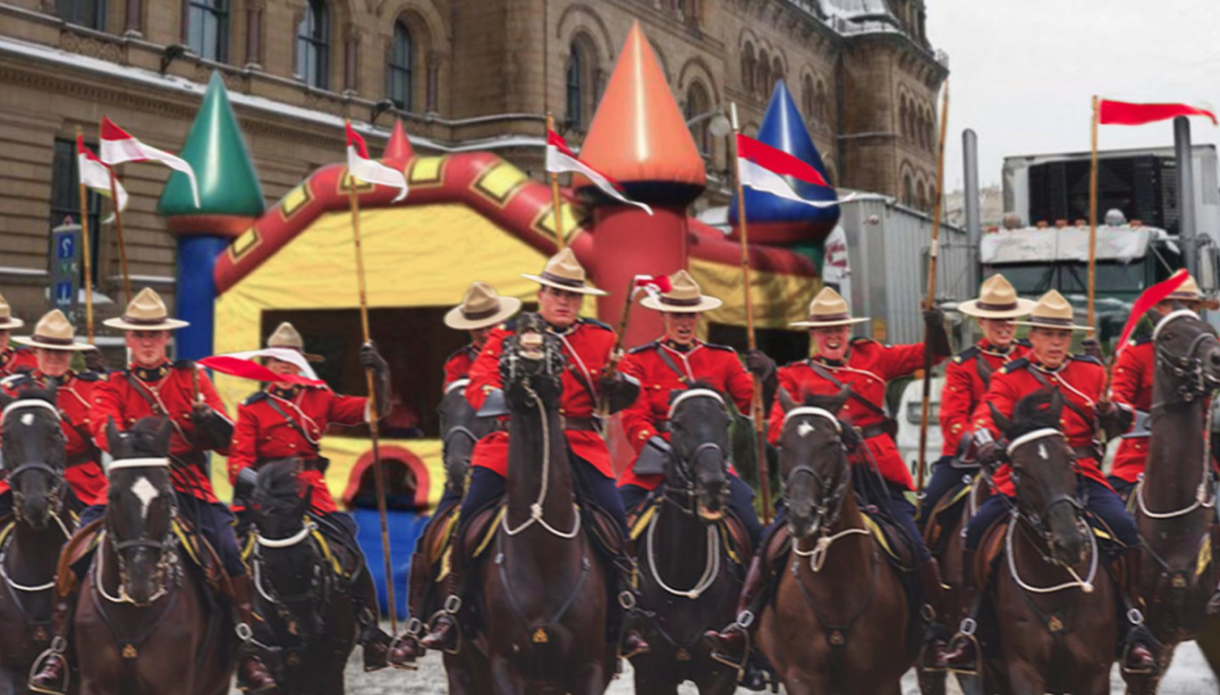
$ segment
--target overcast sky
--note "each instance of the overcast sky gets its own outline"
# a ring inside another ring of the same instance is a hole
[[[973,128],[979,137],[981,185],[999,183],[1004,156],[1089,150],[1092,94],[1139,102],[1204,102],[1220,109],[1220,0],[927,0],[927,33],[934,46],[948,52],[950,69],[950,110],[946,158],[946,190],[962,188],[961,132]],[[1101,126],[1098,143],[1101,150],[1149,146],[1173,146],[1172,122],[1133,127]],[[1194,144],[1218,142],[1220,131],[1204,118],[1191,118]]]

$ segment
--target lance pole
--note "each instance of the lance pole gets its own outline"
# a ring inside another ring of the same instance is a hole
[[[553,220],[556,236],[557,252],[561,251],[565,248],[566,242],[562,221],[561,198],[557,172],[550,172],[550,177],[553,207]],[[554,131],[553,124],[553,117],[548,111],[546,123],[548,140],[550,133]]]
[[[938,247],[944,196],[944,156],[949,110],[949,85],[947,79],[944,88],[938,147],[937,183],[928,271],[928,283],[925,308],[931,310],[935,305],[935,296],[937,279]],[[918,453],[917,492],[921,495],[924,487],[927,464],[926,457],[930,407],[932,368],[932,355],[929,330],[925,326],[924,365],[921,412],[921,422]]]
[[[1091,142],[1091,162],[1089,186],[1089,211],[1090,227],[1089,242],[1087,303],[1088,337],[1094,337],[1096,265],[1097,188],[1098,174],[1098,138],[1099,98],[1095,94],[1092,101]]]
[[[91,254],[88,219],[88,194],[83,171],[78,171],[79,187],[81,240],[86,303],[86,330],[88,342],[94,345],[94,322],[92,288]],[[81,142],[82,133],[81,126],[76,126],[77,142]],[[78,163],[81,157],[78,152]]]

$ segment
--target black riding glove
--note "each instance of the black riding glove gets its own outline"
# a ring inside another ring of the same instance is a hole
[[[952,350],[946,329],[944,325],[944,313],[938,308],[935,307],[922,311],[927,333],[927,344],[933,356],[943,358],[952,355]]]
[[[1082,351],[1085,356],[1091,357],[1099,361],[1104,363],[1104,357],[1100,342],[1095,338],[1087,338],[1082,341]]]
[[[108,368],[108,364],[105,356],[100,349],[95,346],[83,352],[84,361],[87,371],[103,375],[107,374]]]
[[[247,504],[253,503],[253,494],[257,484],[258,476],[258,471],[253,468],[246,467],[240,470],[235,481],[233,491],[234,500],[239,500]]]
[[[205,403],[196,403],[193,407],[190,418],[195,428],[196,444],[205,449],[226,449],[231,442],[234,426],[227,418],[218,413]]]
[[[1096,406],[1096,413],[1099,424],[1108,439],[1112,439],[1129,432],[1134,422],[1134,413],[1130,410],[1112,403],[1107,403]]]
[[[776,362],[759,349],[750,349],[746,356],[745,363],[748,369],[760,383],[762,390],[762,405],[763,413],[769,412],[773,401],[778,384]]]
[[[369,342],[362,345],[360,349],[360,361],[365,368],[372,371],[374,378],[374,389],[376,396],[376,401],[377,414],[379,418],[385,417],[391,407],[391,388],[390,373],[388,365],[377,349],[374,343]]]
[[[607,414],[613,414],[622,410],[633,404],[638,396],[640,389],[638,381],[620,372],[611,377],[599,377],[599,386],[602,397],[607,406]]]

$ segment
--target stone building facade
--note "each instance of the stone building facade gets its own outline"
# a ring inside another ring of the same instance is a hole
[[[946,57],[931,46],[924,32],[925,0],[2,0],[0,6],[0,291],[28,321],[47,309],[48,229],[78,214],[73,143],[78,127],[93,145],[103,114],[146,142],[175,152],[185,138],[210,74],[218,70],[227,84],[270,205],[317,166],[342,159],[342,118],[373,127],[370,145],[377,150],[398,115],[419,152],[492,150],[541,176],[544,113],[552,112],[570,142],[579,143],[632,21],[641,21],[708,163],[709,188],[695,208],[726,203],[729,191],[729,140],[709,133],[710,113],[736,102],[747,134],[758,127],[776,79],[784,79],[795,97],[835,184],[894,196],[915,208],[929,209],[935,185],[936,95],[948,70]],[[175,246],[155,208],[169,170],[149,164],[126,164],[118,172],[132,199],[124,218],[127,258],[134,283],[173,293]],[[101,315],[113,314],[121,300],[117,232],[106,224],[93,243]],[[108,215],[108,203],[91,198],[91,222]]]

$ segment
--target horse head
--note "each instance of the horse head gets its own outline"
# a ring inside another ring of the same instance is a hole
[[[1189,402],[1202,399],[1220,384],[1220,346],[1215,329],[1192,311],[1175,302],[1175,310],[1156,321],[1153,336],[1156,358],[1157,375],[1163,375],[1167,389],[1162,399]]]
[[[65,495],[66,439],[62,431],[56,397],[56,387],[45,389],[27,388],[18,399],[0,393],[0,406],[3,410],[0,419],[0,458],[3,462],[3,473],[12,489],[14,501],[14,512],[17,519],[40,531],[47,527]]]
[[[1083,509],[1076,496],[1075,456],[1059,426],[1063,397],[1058,390],[1044,389],[1023,398],[1017,402],[1012,419],[1005,417],[990,402],[993,420],[1007,440],[1013,481],[1021,514],[1045,539],[1050,548],[1052,558],[1063,564],[1072,565],[1085,561],[1089,547],[1088,528],[1083,519]]]
[[[106,471],[109,479],[108,505],[105,517],[106,534],[117,556],[120,575],[120,597],[140,607],[147,606],[168,591],[172,566],[176,559],[173,526],[177,512],[168,454],[172,425],[165,417],[147,417],[137,421],[128,432],[119,432],[112,419],[107,425],[107,439],[113,459]]]
[[[695,382],[686,389],[671,391],[669,416],[670,440],[673,456],[668,458],[665,467],[665,496],[685,497],[684,508],[705,523],[715,522],[722,518],[729,493],[727,473],[729,440],[728,433],[730,418],[726,404],[719,392],[700,382]]]
[[[322,619],[317,609],[325,598],[322,588],[328,569],[311,536],[314,525],[306,517],[311,501],[310,488],[304,488],[298,477],[302,461],[297,458],[269,460],[261,466],[252,499],[253,516],[256,529],[254,554],[252,561],[257,591],[282,611],[286,609],[295,624],[288,629],[304,638],[316,634]],[[299,604],[308,604],[309,610],[297,610]]]
[[[556,409],[562,392],[562,375],[566,361],[559,339],[550,332],[544,319],[537,313],[523,313],[517,319],[515,333],[504,340],[502,354],[499,366],[507,404],[511,410],[535,409],[539,403],[548,410]]]
[[[780,472],[784,483],[782,492],[790,531],[795,538],[807,538],[832,525],[836,520],[852,480],[845,442],[855,440],[854,431],[839,420],[837,415],[851,393],[846,386],[835,396],[808,395],[799,406],[783,388],[777,394],[785,414],[780,440]]]
[[[452,491],[461,493],[464,487],[474,447],[477,442],[495,429],[497,422],[493,417],[479,417],[466,398],[467,379],[461,379],[449,384],[438,408],[443,447],[442,455],[446,476],[446,484]]]

